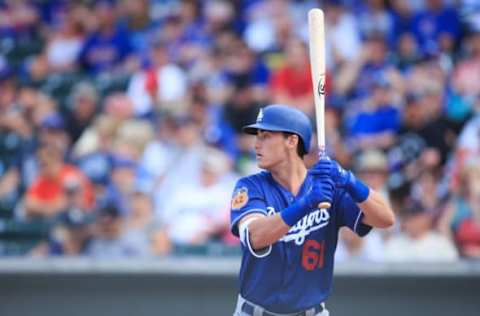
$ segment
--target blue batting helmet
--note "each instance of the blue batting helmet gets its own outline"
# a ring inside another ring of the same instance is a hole
[[[312,133],[312,127],[308,116],[301,111],[285,105],[275,104],[261,109],[257,117],[256,123],[243,127],[243,131],[248,134],[256,135],[258,129],[262,130],[280,132],[288,132],[298,135],[303,142],[305,152],[308,153],[310,149],[310,145]]]

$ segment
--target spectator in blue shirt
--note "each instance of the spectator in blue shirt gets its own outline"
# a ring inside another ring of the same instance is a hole
[[[450,51],[461,34],[461,27],[459,17],[457,12],[454,8],[446,7],[443,0],[428,0],[426,3],[426,8],[418,13],[413,20],[413,30],[420,47],[424,53],[436,53],[440,51]]]
[[[371,149],[376,148],[387,149],[395,142],[395,135],[399,128],[400,122],[400,114],[397,108],[391,104],[391,93],[389,84],[384,78],[379,78],[374,81],[372,96],[365,102],[365,108],[360,111],[353,119],[353,125],[350,131],[350,136],[358,149]]]
[[[110,71],[114,70],[123,63],[132,51],[130,37],[126,31],[121,29],[116,23],[116,18],[115,7],[108,1],[101,1],[96,3],[95,10],[96,18],[99,23],[99,28],[88,37],[80,53],[80,61],[84,68],[92,74],[97,74],[106,71]]]

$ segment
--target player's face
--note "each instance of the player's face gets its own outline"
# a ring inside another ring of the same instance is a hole
[[[273,132],[258,130],[256,137],[255,146],[256,157],[258,166],[263,169],[270,170],[276,166],[280,163],[286,160],[286,139],[282,132]]]

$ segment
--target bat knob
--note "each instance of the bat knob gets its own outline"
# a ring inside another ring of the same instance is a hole
[[[331,206],[330,202],[323,202],[319,203],[318,207],[321,209],[327,209],[331,207]]]

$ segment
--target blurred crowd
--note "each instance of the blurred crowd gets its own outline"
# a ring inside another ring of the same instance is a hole
[[[325,9],[327,33],[326,140],[329,155],[357,174],[372,187],[386,195],[397,214],[397,225],[388,231],[374,232],[362,239],[342,229],[337,252],[337,261],[385,262],[426,261],[454,261],[460,258],[480,259],[480,2],[472,0],[333,0],[325,1],[303,0],[210,0],[198,1],[148,0],[124,1],[0,0],[0,256],[24,255],[31,256],[83,255],[108,258],[158,256],[188,253],[228,255],[238,253],[238,242],[229,232],[230,197],[235,181],[241,176],[257,171],[252,136],[241,134],[241,126],[254,121],[260,107],[273,103],[285,103],[299,108],[314,119],[313,93],[309,66],[307,11],[314,6]],[[315,150],[305,158],[309,166],[316,160]]]

